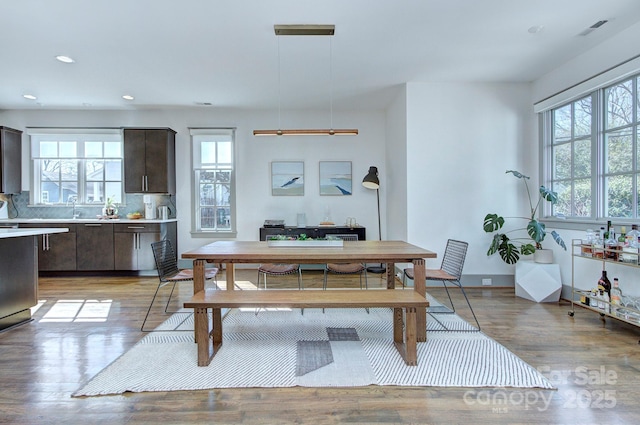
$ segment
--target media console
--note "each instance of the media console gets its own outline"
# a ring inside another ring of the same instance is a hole
[[[354,234],[358,235],[358,240],[366,240],[366,228],[361,226],[356,226],[352,227],[346,226],[310,226],[305,227],[287,226],[283,227],[260,227],[260,241],[266,241],[268,236],[275,236],[279,235],[292,236],[298,236],[305,233],[307,237],[314,238],[323,238],[328,235],[337,234]]]

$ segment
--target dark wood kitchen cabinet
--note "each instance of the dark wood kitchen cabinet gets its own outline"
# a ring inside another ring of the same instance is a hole
[[[76,226],[76,252],[77,266],[76,270],[81,271],[101,271],[114,270],[114,225],[110,223],[81,223]]]
[[[175,147],[175,131],[168,128],[127,128],[123,129],[124,137],[124,161],[125,193],[160,193],[175,194],[176,188]]]
[[[22,135],[22,131],[16,130],[8,127],[0,126],[0,193],[11,194],[21,192],[21,154],[22,150],[21,145]]]
[[[115,270],[151,270],[155,269],[155,262],[151,246],[152,243],[162,239],[162,229],[163,225],[159,223],[130,223],[126,224],[116,224],[114,229],[115,265]]]
[[[24,223],[0,222],[0,227],[41,228],[67,228],[69,232],[41,235],[37,237],[38,260],[38,270],[42,272],[72,272],[76,271],[89,272],[147,272],[156,269],[151,244],[162,239],[169,239],[177,253],[177,222],[173,221],[149,223],[142,220],[134,222],[106,222],[100,221],[88,222],[48,222],[43,220],[36,223]]]
[[[64,233],[46,234],[38,236],[38,271],[76,271],[76,224],[65,224],[61,225],[49,223],[47,224],[21,224],[20,228],[68,228],[70,232]]]
[[[156,269],[155,262],[151,246],[152,243],[164,239],[169,239],[177,251],[177,222],[149,223],[141,222],[139,223],[127,223],[115,224],[114,231],[115,270],[143,271]]]

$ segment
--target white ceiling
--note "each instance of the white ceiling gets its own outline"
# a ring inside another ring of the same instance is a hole
[[[207,102],[214,107],[263,109],[330,108],[380,109],[385,107],[401,83],[426,81],[530,82],[640,20],[640,0],[326,0],[320,1],[282,0],[0,0],[0,109],[50,108],[63,109],[125,109],[192,106]],[[273,24],[335,24],[336,36],[274,36]],[[578,34],[599,20],[609,20],[607,24],[585,36]],[[77,60],[72,64],[59,63],[54,56],[64,54]],[[132,102],[121,99],[124,93],[136,96]],[[543,26],[539,33],[529,33],[529,27]],[[26,93],[37,96],[37,101],[22,98]]]

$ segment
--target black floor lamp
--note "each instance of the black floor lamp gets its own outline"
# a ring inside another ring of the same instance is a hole
[[[380,210],[379,189],[380,183],[379,185],[378,171],[376,166],[370,166],[367,174],[363,179],[362,183],[365,188],[372,189],[376,189],[377,201],[378,227],[379,232],[379,240],[381,240],[381,223]],[[367,268],[367,271],[373,273],[385,273],[386,270],[384,264],[381,263],[379,267],[373,266]]]

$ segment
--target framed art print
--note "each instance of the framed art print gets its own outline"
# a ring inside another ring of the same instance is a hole
[[[319,175],[320,195],[345,196],[352,194],[352,165],[351,161],[319,161]]]
[[[304,196],[304,162],[300,161],[273,161],[271,164],[271,180],[272,196]]]

